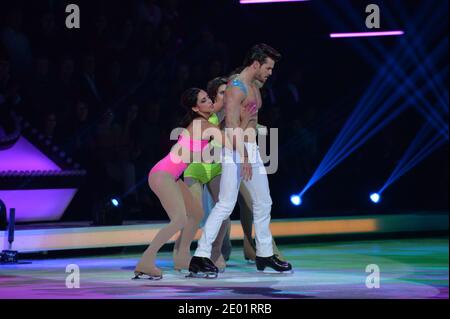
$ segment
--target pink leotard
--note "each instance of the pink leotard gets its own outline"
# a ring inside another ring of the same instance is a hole
[[[149,175],[159,171],[163,171],[168,173],[173,176],[176,181],[188,166],[188,163],[184,163],[181,158],[177,155],[169,151],[169,154],[157,163],[150,171]],[[184,135],[180,135],[177,143],[182,147],[187,149],[192,152],[201,152],[208,144],[210,140],[195,140],[188,137]]]

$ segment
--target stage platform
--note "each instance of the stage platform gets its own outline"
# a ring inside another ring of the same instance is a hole
[[[65,250],[137,246],[148,245],[162,226],[166,225],[167,221],[155,222],[128,222],[120,226],[93,227],[87,222],[18,225],[15,232],[15,238],[12,249],[24,253],[28,253]],[[390,215],[379,215],[351,217],[327,218],[309,218],[273,220],[271,224],[272,233],[274,237],[303,237],[366,234],[412,233],[423,232],[437,232],[448,231],[448,212],[439,213],[427,212],[418,212],[412,214]],[[242,228],[239,221],[232,221],[231,240],[241,240],[243,236]],[[0,248],[9,249],[7,231],[0,231]],[[202,231],[198,231],[196,239],[200,237]]]
[[[46,259],[32,260],[31,264],[0,266],[0,298],[16,299],[20,298],[43,299],[175,299],[187,301],[195,299],[256,299],[291,298],[296,299],[337,298],[342,299],[417,298],[448,299],[448,237],[433,238],[355,241],[280,246],[283,255],[293,264],[294,274],[274,275],[257,273],[255,265],[247,263],[243,258],[242,247],[234,245],[231,257],[225,272],[216,279],[191,279],[174,270],[170,252],[161,252],[158,256],[157,264],[163,271],[163,279],[159,281],[139,280],[131,280],[134,268],[140,256],[140,252],[132,254],[127,253],[58,259]],[[66,288],[66,267],[71,264],[78,265],[80,272],[80,288]],[[380,287],[369,289],[366,285],[366,267],[371,264],[378,265],[380,273]],[[167,309],[168,315],[173,309]]]

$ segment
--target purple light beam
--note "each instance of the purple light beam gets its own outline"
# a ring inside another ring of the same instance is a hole
[[[290,2],[302,2],[311,1],[309,0],[240,0],[240,4],[256,4],[273,3]]]
[[[389,31],[369,32],[364,32],[344,33],[331,33],[330,36],[332,38],[340,38],[361,37],[366,37],[387,36],[396,36],[403,35],[405,31],[398,30],[396,31]]]

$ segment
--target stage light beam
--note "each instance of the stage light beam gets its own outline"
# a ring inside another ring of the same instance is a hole
[[[381,198],[380,194],[376,193],[372,193],[370,196],[371,201],[376,204],[378,204],[381,199]]]
[[[119,205],[119,201],[117,199],[113,198],[111,201],[112,204],[116,207],[120,206]]]
[[[300,206],[302,203],[301,197],[297,194],[295,194],[290,197],[291,203],[295,206]]]

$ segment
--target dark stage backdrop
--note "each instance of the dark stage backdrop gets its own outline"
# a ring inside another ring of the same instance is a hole
[[[277,173],[269,176],[273,205],[273,218],[333,216],[337,215],[397,213],[427,210],[448,210],[448,144],[444,145],[400,179],[385,192],[382,202],[376,207],[369,200],[368,195],[384,183],[425,120],[413,107],[409,108],[329,173],[307,192],[300,207],[292,207],[289,198],[305,186],[381,66],[375,67],[356,48],[359,44],[372,50],[373,43],[383,45],[388,54],[395,49],[400,40],[396,37],[372,40],[335,40],[328,37],[332,31],[357,31],[364,29],[366,1],[346,1],[361,16],[352,23],[344,8],[331,1],[244,6],[233,0],[154,1],[118,0],[53,1],[49,0],[17,1],[0,0],[1,25],[0,60],[9,62],[9,81],[0,83],[0,91],[15,87],[21,101],[13,106],[38,128],[51,134],[53,142],[63,148],[89,171],[87,181],[64,218],[73,220],[88,218],[91,204],[108,194],[125,194],[130,179],[137,188],[126,199],[130,219],[162,219],[166,216],[146,184],[147,171],[170,150],[169,133],[184,115],[177,101],[182,91],[191,86],[206,87],[206,82],[216,76],[227,74],[242,63],[245,53],[253,44],[264,42],[278,49],[283,57],[263,91],[264,103],[260,123],[279,130],[279,168]],[[370,1],[398,16],[399,7],[407,17],[415,17],[424,6],[424,1]],[[437,42],[447,39],[446,48],[448,53],[448,18],[434,21],[426,36],[436,39],[422,48],[425,54],[433,49]],[[81,12],[81,29],[65,28],[66,6],[69,2],[79,5]],[[428,1],[431,13],[448,9],[448,1]],[[382,24],[403,27],[401,20],[394,23],[382,14]],[[449,66],[446,59],[433,61],[438,71]],[[424,26],[410,18],[407,28],[419,30]],[[448,88],[448,69],[443,81]],[[49,123],[49,118],[56,121],[54,128]],[[290,89],[296,87],[297,95]],[[132,118],[127,126],[127,116]]]

